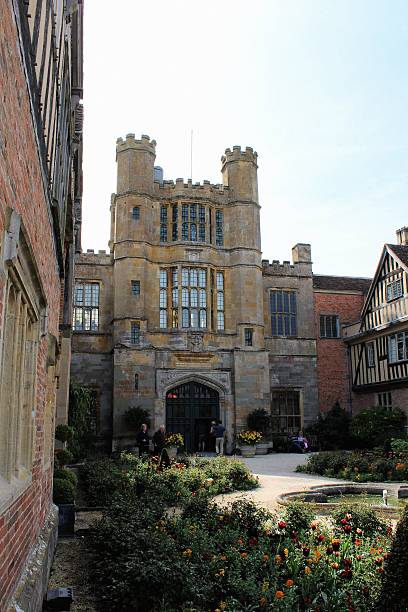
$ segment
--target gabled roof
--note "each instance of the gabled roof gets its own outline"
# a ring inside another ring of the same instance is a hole
[[[385,244],[382,251],[370,288],[367,294],[361,316],[361,321],[364,318],[373,292],[378,280],[379,275],[386,255],[388,254],[392,257],[396,259],[403,269],[408,273],[408,245],[399,245]]]
[[[359,291],[366,295],[370,287],[372,279],[359,277],[332,276],[322,275],[317,275],[313,274],[313,288],[316,289],[332,291]]]

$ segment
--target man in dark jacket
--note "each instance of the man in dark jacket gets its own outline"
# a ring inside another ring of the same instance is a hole
[[[218,423],[212,424],[211,431],[210,430],[211,435],[215,437],[215,450],[217,455],[224,455],[224,440],[225,428],[219,419]]]
[[[139,457],[143,457],[143,454],[148,454],[149,452],[149,436],[147,432],[147,426],[146,424],[142,424],[141,428],[138,434],[137,433],[136,441],[137,445],[139,448]]]
[[[165,426],[162,424],[159,428],[155,433],[153,437],[154,451],[155,455],[160,455],[162,451],[165,446]]]

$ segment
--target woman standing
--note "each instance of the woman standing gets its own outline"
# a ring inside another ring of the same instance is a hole
[[[139,457],[141,457],[145,454],[149,454],[149,436],[147,432],[147,426],[146,424],[142,424],[141,428],[138,434],[137,433],[136,441],[137,445],[139,448]]]

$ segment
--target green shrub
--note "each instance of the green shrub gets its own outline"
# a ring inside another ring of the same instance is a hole
[[[317,436],[322,450],[330,450],[347,449],[352,447],[352,441],[350,435],[350,414],[341,408],[340,404],[338,402],[326,413],[320,413],[317,422],[305,430],[306,436],[309,434]]]
[[[271,415],[264,409],[256,409],[248,414],[247,421],[248,429],[260,432],[264,438],[269,437],[271,432]]]
[[[73,434],[68,444],[68,448],[77,461],[84,458],[94,451],[93,444],[93,438],[94,422],[93,418],[95,407],[95,399],[91,389],[71,383],[69,397],[68,424],[73,430]]]
[[[390,443],[391,450],[396,453],[401,454],[408,454],[408,440],[406,439],[392,439]]]
[[[72,462],[73,458],[73,455],[69,450],[65,449],[57,449],[55,452],[56,461],[58,465],[62,467]]]
[[[408,609],[408,583],[407,579],[408,561],[408,507],[405,507],[403,514],[397,526],[389,556],[386,561],[382,591],[378,600],[376,610],[379,612],[386,609],[393,612],[406,612]]]
[[[55,469],[54,472],[54,479],[65,479],[69,481],[76,487],[78,482],[78,479],[76,475],[72,470],[66,469]]]
[[[299,501],[293,501],[286,506],[283,519],[286,523],[286,532],[288,533],[304,531],[309,529],[311,523],[316,517],[309,504]]]
[[[149,429],[150,425],[150,414],[147,410],[137,406],[131,407],[126,411],[124,416],[126,423],[131,430],[136,431],[140,429],[142,424],[146,424]]]
[[[357,444],[361,448],[373,448],[379,445],[389,450],[392,438],[405,438],[405,433],[404,426],[406,421],[406,417],[404,412],[397,408],[390,409],[377,406],[378,407],[368,408],[363,410],[354,417],[351,422],[350,430]]]
[[[355,533],[357,529],[361,530],[365,536],[374,536],[378,534],[383,534],[386,532],[387,526],[385,522],[379,518],[373,509],[366,505],[351,501],[349,502],[341,502],[338,506],[332,513],[333,520],[339,529],[342,529],[342,521],[346,520],[346,515],[351,515],[349,522],[352,528],[352,532]]]
[[[346,465],[347,467],[351,454],[345,451],[324,451],[309,456],[307,463],[302,466],[297,467],[295,471],[319,474],[326,476],[336,476]]]
[[[53,482],[53,499],[56,504],[66,504],[73,503],[75,494],[75,488],[72,482],[65,478],[55,478]]]
[[[74,434],[74,429],[70,426],[65,424],[61,424],[56,427],[55,434],[55,438],[60,441],[62,442],[66,442],[72,439]]]

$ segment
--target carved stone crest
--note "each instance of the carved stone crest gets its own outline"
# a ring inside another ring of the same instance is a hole
[[[188,349],[194,352],[202,351],[203,349],[203,335],[199,333],[195,333],[193,332],[188,335]]]

